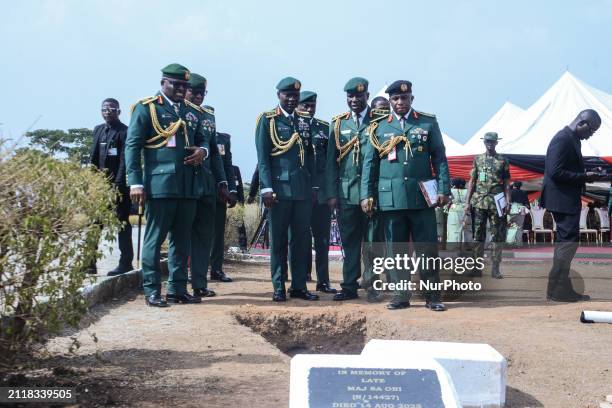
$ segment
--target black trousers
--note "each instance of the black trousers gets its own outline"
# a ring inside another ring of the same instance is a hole
[[[578,248],[579,236],[579,229],[580,213],[569,214],[556,212],[552,212],[557,228],[557,233],[554,252],[553,265],[549,274],[547,291],[547,295],[562,297],[572,293],[573,290],[569,274],[572,261]]]
[[[129,189],[126,187],[119,187],[120,194],[118,196],[115,211],[117,218],[122,224],[122,226],[118,233],[118,243],[120,254],[119,265],[126,268],[132,269],[132,263],[134,255],[132,240],[132,227],[130,223],[129,218],[131,207],[131,200],[129,194]],[[102,223],[97,223],[101,230],[104,227]],[[92,262],[92,267],[95,266],[96,261],[95,258]]]

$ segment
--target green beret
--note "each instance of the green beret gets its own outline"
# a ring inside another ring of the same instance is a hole
[[[190,71],[185,67],[179,64],[174,63],[169,65],[168,65],[161,70],[163,76],[169,78],[182,80],[187,81],[190,79]]]
[[[359,93],[367,91],[369,83],[367,79],[360,77],[354,77],[348,81],[344,87],[345,92],[355,93]]]
[[[488,132],[487,131],[482,139],[486,141],[497,141],[502,139],[503,138],[499,138],[497,133],[495,132]]]
[[[300,94],[299,101],[300,103],[305,102],[316,102],[317,95],[315,92],[311,91],[301,91]]]
[[[397,80],[387,87],[385,91],[389,96],[396,94],[407,93],[411,93],[412,91],[412,84],[410,81],[404,80]]]
[[[190,73],[190,78],[188,82],[188,86],[193,89],[197,89],[206,88],[207,86],[207,82],[206,78],[196,73]]]
[[[277,84],[276,89],[280,91],[299,91],[301,87],[301,84],[299,80],[295,78],[291,77],[285,77]]]

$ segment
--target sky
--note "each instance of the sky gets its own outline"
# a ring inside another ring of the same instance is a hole
[[[155,94],[159,90],[160,68],[177,61],[208,79],[208,93],[205,103],[215,107],[218,130],[232,135],[233,163],[241,167],[244,179],[248,179],[256,163],[254,140],[255,121],[259,113],[277,106],[276,83],[285,76],[300,78],[304,89],[318,92],[317,118],[327,119],[347,110],[343,86],[353,75],[369,78],[371,96],[398,78],[413,81],[414,109],[436,114],[443,132],[463,143],[508,100],[526,109],[567,70],[592,86],[612,94],[610,39],[612,35],[612,1],[453,1],[309,1],[217,1],[27,0],[3,3],[0,30],[0,75],[3,79],[0,136],[23,143],[24,131],[41,128],[62,129],[92,127],[102,122],[99,110],[102,99],[112,96],[120,101],[123,112],[120,119],[129,125],[129,106],[140,98]]]

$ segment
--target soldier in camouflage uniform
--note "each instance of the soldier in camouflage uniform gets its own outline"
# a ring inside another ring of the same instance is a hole
[[[485,153],[475,157],[470,176],[467,195],[466,216],[470,213],[471,207],[475,208],[475,229],[474,240],[476,244],[474,250],[474,257],[483,257],[487,220],[490,224],[493,247],[492,252],[492,277],[502,280],[503,276],[500,270],[500,266],[502,255],[502,244],[505,240],[506,230],[506,216],[510,208],[510,194],[509,187],[510,175],[508,159],[498,154],[495,148],[498,142],[498,134],[494,132],[489,132],[484,135]],[[494,196],[502,192],[506,195],[506,205],[500,218],[497,212]]]

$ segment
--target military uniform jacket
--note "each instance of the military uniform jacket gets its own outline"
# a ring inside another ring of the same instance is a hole
[[[361,199],[374,198],[381,211],[415,209],[423,209],[429,207],[417,182],[436,178],[438,183],[438,193],[448,195],[450,187],[448,165],[441,133],[435,116],[411,110],[406,121],[403,129],[395,114],[390,113],[374,121],[369,129],[371,141],[367,148],[364,161]]]
[[[327,198],[338,198],[343,204],[359,205],[362,173],[362,167],[365,151],[370,142],[367,130],[374,115],[369,107],[361,122],[358,128],[350,111],[332,118],[327,153],[327,161],[326,165],[327,171]]]
[[[200,114],[201,125],[206,131],[210,133],[210,158],[204,161],[202,167],[202,171],[199,173],[202,179],[203,189],[202,195],[207,197],[215,195],[217,191],[216,184],[223,182],[227,182],[227,180],[223,165],[223,160],[218,149],[216,134],[216,126],[213,108],[208,106],[198,106],[188,101],[184,101],[188,106],[198,111]]]
[[[491,156],[484,153],[475,157],[470,175],[474,188],[471,200],[471,204],[474,208],[492,210],[496,210],[494,195],[504,191],[504,183],[510,179],[509,160],[499,154]]]
[[[284,115],[278,106],[276,109],[262,113],[257,120],[255,140],[256,144],[261,189],[271,188],[276,195],[278,199],[293,200],[311,199],[312,190],[313,150],[310,142],[311,138],[310,133],[309,118],[295,110],[292,121]]]
[[[327,198],[326,187],[326,170],[327,154],[329,135],[329,123],[319,119],[313,118],[310,123],[310,127],[311,141],[314,155],[313,160],[314,169],[313,172],[313,188],[318,188],[318,202],[322,204],[326,203]]]
[[[143,185],[148,198],[198,198],[203,194],[202,171],[202,166],[187,166],[183,164],[184,158],[192,152],[184,149],[186,145],[204,147],[210,151],[210,141],[212,134],[202,123],[200,112],[184,103],[180,103],[178,115],[171,105],[159,92],[155,97],[146,98],[138,102],[134,107],[127,135],[125,151],[128,185]],[[144,168],[141,164],[141,153],[144,157]],[[175,147],[167,146],[175,143]]]
[[[236,179],[233,168],[230,135],[225,133],[216,132],[216,146],[220,156],[222,159],[222,164],[225,176],[226,176],[229,191],[236,191]]]

